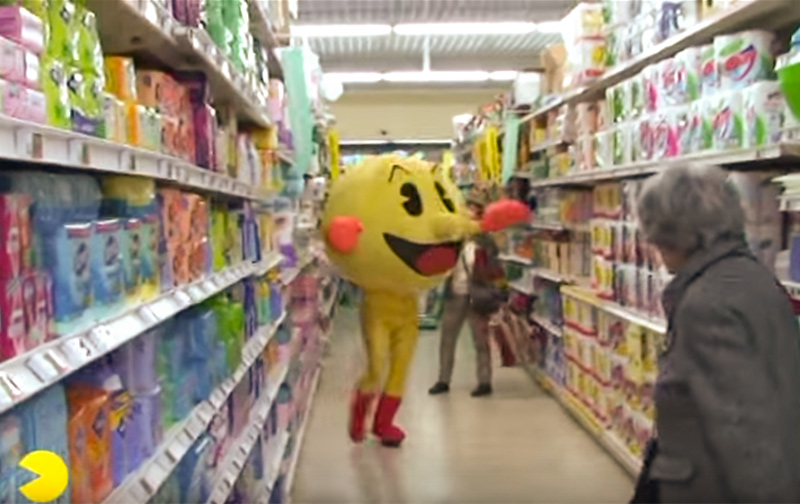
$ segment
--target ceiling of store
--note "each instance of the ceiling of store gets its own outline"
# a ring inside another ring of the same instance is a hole
[[[299,0],[298,24],[308,25],[331,24],[389,24],[435,22],[492,22],[515,21],[540,22],[557,20],[563,17],[576,2],[575,0]],[[429,38],[431,70],[517,70],[539,67],[539,53],[544,47],[561,39],[560,34],[534,33],[518,35],[457,35],[433,36]],[[421,70],[426,37],[391,35],[370,37],[349,37],[307,38],[307,44],[319,55],[324,71],[329,72]]]

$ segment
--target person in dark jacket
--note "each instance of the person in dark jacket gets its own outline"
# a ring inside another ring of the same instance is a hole
[[[491,377],[491,358],[489,321],[494,307],[478,307],[470,286],[476,282],[485,282],[489,284],[501,284],[504,279],[504,272],[498,258],[499,252],[492,238],[486,234],[481,234],[466,243],[454,272],[445,283],[444,304],[441,323],[440,368],[438,381],[429,389],[429,394],[436,395],[449,392],[454,363],[457,340],[465,321],[470,325],[476,352],[478,385],[471,394],[474,398],[492,394]],[[467,203],[474,218],[480,218],[491,199],[491,187],[476,186],[467,197]]]
[[[633,501],[711,503],[777,503],[800,502],[800,332],[787,294],[768,268],[753,256],[745,243],[745,217],[738,194],[719,167],[673,166],[646,181],[637,203],[639,223],[647,241],[659,250],[667,267],[675,275],[662,296],[668,322],[655,390],[656,437],[649,450]]]

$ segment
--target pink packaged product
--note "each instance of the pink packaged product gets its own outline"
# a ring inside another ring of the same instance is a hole
[[[204,0],[173,0],[172,3],[174,17],[186,26],[199,26],[201,21],[201,15],[204,8]]]
[[[24,331],[27,336],[26,348],[30,349],[50,340],[53,335],[52,302],[49,277],[45,273],[31,272],[22,276],[22,296]]]
[[[26,352],[26,338],[22,291],[22,284],[18,278],[3,281],[0,290],[0,322],[2,326],[0,330],[0,359],[6,360]]]
[[[0,279],[7,280],[19,277],[22,269],[21,264],[21,237],[19,203],[18,196],[10,194],[0,195]]]
[[[15,118],[38,123],[44,123],[46,118],[46,104],[44,95],[40,92],[32,89],[27,88],[19,84],[0,80],[0,112],[4,114]]]
[[[41,54],[44,46],[44,27],[42,21],[32,13],[19,6],[4,6],[0,8],[0,35],[17,43],[37,54]]]
[[[40,89],[41,85],[40,63],[39,56],[8,39],[0,37],[0,79],[18,83],[34,89]]]

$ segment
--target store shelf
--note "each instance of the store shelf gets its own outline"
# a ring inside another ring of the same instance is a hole
[[[188,285],[176,288],[150,301],[126,309],[121,313],[107,319],[101,320],[87,328],[39,346],[21,355],[0,364],[0,413],[4,412],[64,378],[80,368],[109,353],[187,308],[203,301],[253,274],[262,265],[250,263],[243,263]],[[278,264],[273,256],[264,261]]]
[[[278,46],[278,42],[267,12],[264,6],[264,2],[260,0],[248,0],[250,23],[250,27],[255,37],[261,41],[266,47],[271,48]]]
[[[321,374],[321,368],[317,366],[308,395],[307,401],[304,407],[303,420],[300,428],[296,435],[295,441],[293,444],[294,448],[289,465],[286,478],[286,483],[285,487],[288,501],[291,502],[290,496],[294,478],[306,430],[309,423],[309,417],[314,397],[318,388]]]
[[[274,401],[277,396],[280,385],[285,381],[289,368],[289,362],[281,364],[279,368],[268,377],[268,390],[251,409],[249,422],[237,439],[230,442],[227,455],[219,466],[217,476],[211,487],[211,493],[208,504],[224,504],[229,496],[245,465],[250,454],[260,435]]]
[[[572,286],[561,286],[561,292],[594,306],[610,314],[627,321],[652,331],[662,334],[666,333],[666,322],[662,320],[653,319],[647,316],[623,307],[616,303],[604,300],[599,298],[584,288]]]
[[[0,159],[52,165],[74,169],[100,172],[108,174],[142,176],[172,183],[186,188],[235,197],[257,200],[263,199],[266,195],[250,184],[232,178],[226,175],[208,170],[171,156],[70,131],[12,118],[0,114]]]
[[[660,159],[627,164],[607,169],[590,170],[559,177],[535,180],[530,181],[530,187],[548,187],[570,185],[592,185],[604,181],[650,175],[669,168],[673,164],[683,162],[703,164],[713,164],[723,166],[732,166],[762,162],[777,163],[781,161],[794,162],[800,160],[800,144],[793,142],[786,142],[771,146],[756,148],[748,148],[723,151],[711,151],[693,154],[676,158]]]
[[[338,281],[335,287],[333,293],[328,300],[325,301],[322,306],[322,314],[326,317],[330,318],[335,306],[338,299],[339,292]]]
[[[287,149],[278,149],[278,156],[280,160],[289,165],[294,165],[294,152]]]
[[[314,261],[314,257],[307,257],[307,258],[299,260],[298,264],[294,267],[288,269],[282,272],[280,278],[281,283],[285,285],[289,285],[299,276],[302,271]]]
[[[537,153],[544,152],[551,149],[561,146],[570,145],[568,144],[572,143],[564,139],[551,139],[538,144],[531,147],[530,152],[533,153]]]
[[[535,291],[532,285],[527,285],[525,281],[518,280],[517,281],[509,282],[509,287],[514,290],[528,296],[535,296]]]
[[[540,326],[553,335],[559,337],[559,338],[563,336],[563,330],[559,327],[543,317],[534,313],[530,315],[530,320],[534,323]]]
[[[602,447],[633,477],[637,477],[641,469],[641,461],[631,453],[613,433],[604,427],[587,412],[585,407],[567,391],[557,385],[543,372],[535,366],[528,369],[529,373],[544,391],[550,393],[556,400],[593,438]]]
[[[796,0],[742,0],[733,6],[696,24],[688,29],[655,46],[649,51],[634,59],[609,70],[600,78],[584,87],[569,92],[522,118],[523,122],[540,117],[564,105],[578,103],[582,101],[604,97],[604,90],[638,74],[646,66],[676,54],[681,50],[710,42],[714,36],[757,27],[755,21],[766,20],[773,25],[790,25],[800,19],[800,11],[796,9]]]
[[[215,105],[219,107],[234,107],[240,120],[264,127],[271,124],[265,103],[266,96],[253,85],[255,76],[238,71],[203,29],[183,27],[156,0],[87,0],[87,7],[96,14],[98,27],[104,51],[108,54],[136,54],[158,62],[162,65],[173,70],[201,70],[209,80]]]
[[[232,375],[213,391],[209,399],[196,406],[185,420],[173,426],[164,436],[164,440],[154,454],[147,460],[118,487],[114,491],[104,502],[108,504],[129,504],[133,502],[146,502],[152,498],[174,470],[195,441],[205,432],[217,412],[226,402],[231,393],[247,374],[250,368],[264,349],[286,317],[285,312],[278,320],[260,330],[257,335],[249,340],[242,351],[242,361]],[[283,364],[274,375],[281,383],[288,370],[288,364]],[[276,385],[274,393],[278,394]]]

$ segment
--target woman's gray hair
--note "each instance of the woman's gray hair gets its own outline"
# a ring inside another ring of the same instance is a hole
[[[669,167],[645,181],[637,201],[637,213],[641,229],[646,239],[655,245],[688,254],[711,247],[717,240],[744,237],[745,216],[738,191],[729,180],[727,172],[716,166],[701,166],[678,164]]]

